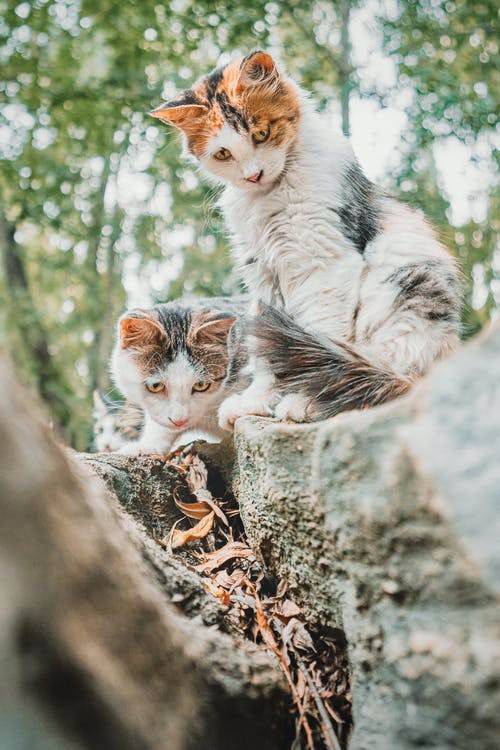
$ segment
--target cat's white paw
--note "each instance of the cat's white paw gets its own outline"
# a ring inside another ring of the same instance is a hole
[[[117,450],[116,452],[123,455],[131,455],[129,456],[137,455],[142,452],[140,444],[138,441],[132,441],[126,443]]]
[[[275,417],[281,421],[303,422],[308,421],[308,417],[307,408],[310,400],[299,394],[288,394],[282,398],[275,408],[274,413]]]
[[[221,405],[218,413],[219,425],[222,429],[230,431],[234,428],[235,421],[240,417],[252,415],[255,416],[270,416],[272,411],[269,399],[265,398],[258,398],[244,392],[240,394],[235,394],[226,399]]]

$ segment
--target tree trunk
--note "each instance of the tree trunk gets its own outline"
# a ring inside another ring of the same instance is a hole
[[[49,351],[48,337],[32,298],[22,251],[15,239],[16,225],[0,216],[0,242],[3,267],[9,301],[9,317],[16,322],[13,328],[19,331],[21,344],[27,353],[32,365],[32,375],[39,395],[47,405],[54,420],[63,429],[69,423],[70,415],[66,404],[57,391],[64,390],[61,376]]]
[[[351,4],[350,0],[343,0],[339,5],[340,23],[340,46],[338,62],[338,70],[342,124],[342,130],[345,136],[350,136],[350,117],[349,106],[350,94],[353,84],[352,80],[353,70],[351,63],[351,48],[349,30],[351,8]]]
[[[111,159],[109,155],[105,160],[101,179],[100,189],[94,198],[95,202],[92,225],[89,231],[90,235],[89,249],[84,268],[87,278],[87,286],[90,292],[85,317],[88,320],[94,334],[94,338],[87,351],[87,357],[89,372],[89,402],[93,392],[98,386],[98,375],[102,367],[106,368],[107,362],[100,361],[101,345],[101,338],[103,334],[103,319],[105,315],[106,306],[104,276],[99,270],[98,265],[102,236],[102,230],[106,220],[105,195],[111,173]]]
[[[113,346],[116,324],[117,308],[118,304],[117,293],[123,294],[119,281],[118,257],[115,246],[120,235],[121,227],[120,221],[122,213],[116,205],[112,220],[112,233],[106,248],[106,267],[103,282],[103,296],[104,300],[103,311],[100,328],[96,381],[97,388],[102,392],[108,390],[110,383],[108,364]]]

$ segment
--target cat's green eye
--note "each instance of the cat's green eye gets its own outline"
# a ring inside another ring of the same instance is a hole
[[[192,391],[195,392],[202,392],[207,391],[210,386],[210,381],[197,381],[193,386]]]
[[[157,393],[163,391],[165,388],[165,384],[160,382],[156,382],[152,383],[146,383],[145,385],[147,390],[152,393]]]
[[[253,132],[252,137],[254,143],[260,144],[265,142],[268,139],[270,132],[269,126],[263,127]]]
[[[218,160],[223,161],[227,160],[231,157],[231,153],[227,148],[221,147],[218,151],[213,154],[214,158]]]

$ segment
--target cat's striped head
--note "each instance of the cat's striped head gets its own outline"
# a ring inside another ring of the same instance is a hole
[[[268,188],[281,176],[285,168],[287,155],[298,134],[300,111],[298,88],[279,71],[272,57],[265,52],[255,51],[243,58],[215,70],[198,81],[192,88],[179,93],[175,100],[163,104],[152,113],[155,117],[180,129],[184,135],[186,148],[207,172],[224,182],[252,190]]]
[[[179,301],[157,305],[149,310],[130,310],[119,319],[117,340],[111,362],[112,377],[121,392],[129,401],[141,407],[153,421],[172,430],[192,428],[215,410],[221,399],[230,362],[228,337],[235,320],[235,315],[215,309],[196,309]]]

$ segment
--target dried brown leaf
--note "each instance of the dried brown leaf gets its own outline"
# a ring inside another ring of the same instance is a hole
[[[186,480],[190,490],[194,493],[198,490],[207,486],[207,469],[201,458],[197,455],[190,453],[187,457],[184,465],[187,467]]]
[[[245,573],[239,568],[237,568],[231,572],[233,573],[228,573],[228,571],[224,569],[220,570],[215,576],[214,580],[215,579],[218,584],[224,587],[229,590],[233,590],[242,583],[245,577]]]
[[[283,630],[282,638],[284,643],[292,642],[293,646],[303,651],[314,650],[314,644],[310,635],[302,622],[301,622],[296,618],[291,618]]]
[[[204,579],[203,582],[206,589],[214,596],[220,601],[223,606],[229,606],[231,602],[231,598],[227,590],[219,586],[211,579]]]
[[[276,654],[280,656],[280,651],[269,622],[264,613],[262,607],[257,604],[255,611],[256,613],[256,618],[260,633],[265,644]]]
[[[253,557],[253,552],[245,543],[239,542],[230,542],[214,552],[204,554],[200,564],[195,566],[196,572],[210,572],[222,566],[224,563],[233,558],[246,558]]]
[[[199,520],[209,513],[212,509],[204,502],[197,502],[191,501],[185,502],[180,495],[181,486],[179,486],[174,488],[173,497],[176,506],[187,516],[194,519]]]
[[[296,683],[295,683],[297,695],[302,699],[304,698],[307,687],[307,683],[303,674],[300,670],[297,675]]]
[[[288,599],[285,599],[282,604],[281,609],[281,614],[286,617],[296,617],[302,614],[301,608],[292,601]]]
[[[218,504],[216,503],[211,494],[206,488],[202,488],[194,492],[198,502],[204,503],[212,510],[213,510],[220,520],[227,526],[229,526],[229,524],[226,516]]]
[[[194,519],[199,520],[205,517],[211,512],[211,508],[204,502],[191,502],[187,503],[177,500],[174,496],[175,503],[178,508],[187,516]]]
[[[213,511],[206,515],[194,526],[186,531],[182,531],[178,529],[173,529],[171,536],[171,548],[174,549],[181,547],[190,542],[199,540],[205,537],[212,529],[215,517],[214,511]]]
[[[289,619],[297,617],[301,615],[302,613],[301,609],[293,602],[287,598],[283,602],[278,601],[275,605],[273,612],[273,614],[286,624]]]
[[[288,586],[288,582],[284,578],[279,581],[278,587],[277,585],[276,598],[282,599],[283,598],[287,590]]]
[[[230,525],[225,514],[213,499],[211,493],[205,488],[201,488],[192,493],[196,497],[196,501],[184,501],[179,496],[179,488],[175,488],[173,495],[174,501],[177,507],[188,517],[198,520],[213,511],[226,526]]]

